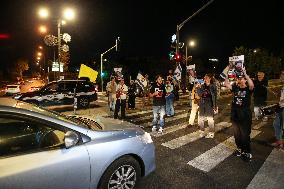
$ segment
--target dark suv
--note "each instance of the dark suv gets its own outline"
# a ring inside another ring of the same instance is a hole
[[[85,108],[89,106],[90,102],[97,100],[97,90],[94,84],[89,81],[81,80],[58,80],[60,81],[55,81],[43,86],[40,90],[32,92],[25,93],[15,96],[15,100],[16,99],[36,104],[41,106],[62,105],[74,104],[74,92],[76,92],[77,104],[79,108]]]

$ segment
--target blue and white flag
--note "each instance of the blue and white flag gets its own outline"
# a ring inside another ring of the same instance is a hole
[[[147,85],[147,82],[143,75],[140,73],[138,73],[136,82],[137,82],[140,87],[144,90],[144,89]]]
[[[180,64],[178,64],[174,72],[174,76],[173,77],[176,81],[180,81],[181,79],[181,77],[182,69]]]

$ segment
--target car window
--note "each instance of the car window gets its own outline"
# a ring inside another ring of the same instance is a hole
[[[66,91],[70,92],[74,92],[74,90],[76,86],[76,81],[72,82],[65,82],[64,85],[63,90]]]
[[[63,145],[64,143],[64,137],[65,133],[60,130],[54,129],[41,123],[34,122],[28,119],[26,120],[22,118],[15,118],[4,116],[0,116],[0,156],[8,156],[20,153],[28,153],[34,151],[39,151]]]

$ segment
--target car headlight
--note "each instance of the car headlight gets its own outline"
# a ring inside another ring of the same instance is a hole
[[[153,143],[153,141],[150,134],[147,132],[145,132],[141,137],[142,141],[146,143],[146,144]]]
[[[15,94],[14,99],[18,100],[23,96],[21,95],[16,95]]]

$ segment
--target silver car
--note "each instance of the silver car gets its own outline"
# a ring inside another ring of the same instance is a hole
[[[137,126],[126,122],[122,122],[118,120],[103,118],[92,119],[84,117],[72,116],[66,116],[43,109],[37,106],[12,99],[0,100],[0,188],[26,188],[30,189],[49,188],[70,188],[81,189],[98,188],[102,189],[111,188],[134,188],[141,177],[148,175],[155,170],[155,148],[150,135]]]

